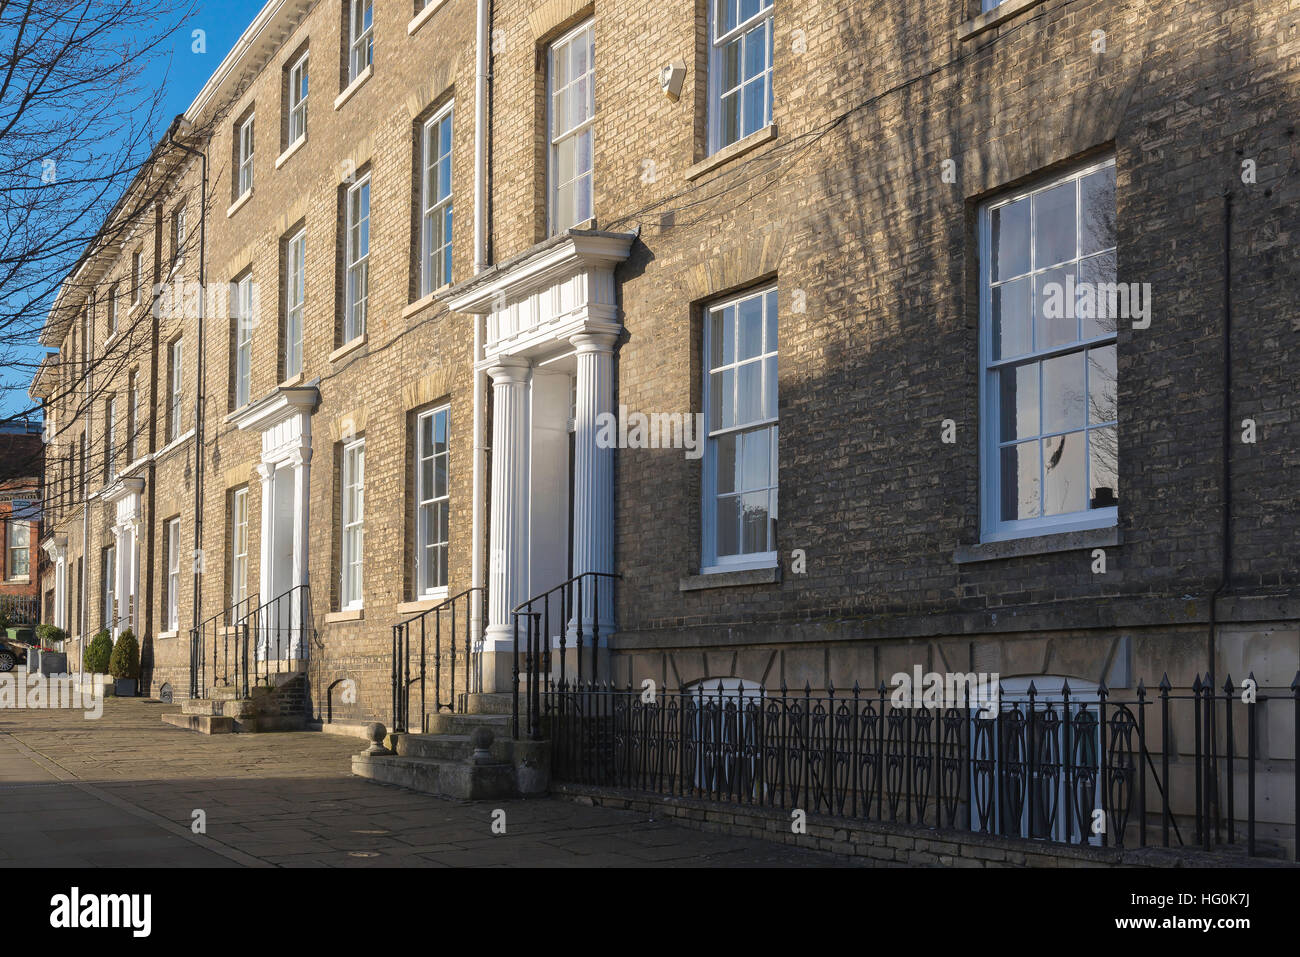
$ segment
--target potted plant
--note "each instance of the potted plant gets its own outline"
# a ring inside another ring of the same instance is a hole
[[[83,653],[83,671],[93,674],[102,674],[108,672],[113,645],[109,631],[105,629],[95,634]]]
[[[63,650],[63,644],[67,637],[65,630],[53,624],[41,624],[36,626],[35,633],[36,644],[39,648],[39,671],[46,675],[67,673],[67,657]]]
[[[109,673],[115,680],[115,695],[119,697],[131,697],[136,695],[136,688],[139,675],[140,659],[138,642],[132,630],[128,628],[120,634],[112,649],[109,664]]]

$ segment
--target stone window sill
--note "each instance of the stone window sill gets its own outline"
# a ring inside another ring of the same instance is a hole
[[[243,194],[227,209],[226,214],[229,219],[232,216],[247,204],[254,192],[251,188]]]
[[[340,360],[363,347],[367,341],[367,336],[364,332],[363,334],[344,344],[329,354],[328,361],[332,363]]]
[[[403,319],[408,319],[430,307],[436,303],[441,295],[451,288],[452,284],[448,283],[404,307],[401,314]]]
[[[357,91],[373,74],[373,63],[365,68],[335,99],[333,105],[335,111],[341,109],[344,104],[349,101]]]
[[[364,620],[364,609],[360,607],[326,613],[324,617],[325,623],[332,623]]]
[[[1118,527],[1112,526],[1107,528],[1080,530],[970,545],[959,545],[953,553],[953,562],[959,564],[1049,554],[1071,551],[1118,546],[1123,543]]]
[[[295,154],[304,146],[307,141],[307,137],[305,133],[293,143],[285,149],[275,161],[275,168],[278,170]]]
[[[1001,24],[1019,13],[1041,4],[1044,0],[1006,0],[1002,4],[971,19],[960,25],[958,29],[959,40],[968,40]]]
[[[408,37],[412,35],[422,27],[432,16],[439,9],[445,5],[446,0],[434,0],[408,22],[406,30]]]
[[[179,635],[177,630],[161,632],[155,637],[160,640],[175,638]]]
[[[778,130],[776,124],[770,124],[719,150],[702,160],[687,168],[685,179],[692,181],[736,158],[749,152],[777,137]]]
[[[195,431],[192,427],[191,429],[170,442],[157,452],[154,456],[155,460],[164,458],[177,448],[186,443],[195,436]]]
[[[432,609],[444,603],[447,597],[445,588],[441,594],[436,593],[426,598],[399,603],[396,610],[398,614],[405,615],[418,614]]]
[[[679,591],[684,592],[718,588],[780,583],[780,568],[776,566],[766,567],[717,572],[682,577],[679,581]]]

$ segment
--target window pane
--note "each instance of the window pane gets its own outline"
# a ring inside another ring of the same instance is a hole
[[[1080,338],[1087,339],[1114,333],[1118,326],[1118,300],[1110,294],[1115,282],[1115,250],[1111,250],[1080,260],[1078,264],[1078,282],[1095,293],[1091,296],[1085,295],[1078,305],[1080,324]]]
[[[744,120],[741,135],[746,136],[759,130],[765,125],[765,106],[767,98],[766,85],[765,81],[760,79],[748,83],[744,88]]]
[[[1042,430],[1048,433],[1082,427],[1086,422],[1084,371],[1084,353],[1077,352],[1045,360],[1042,365],[1043,419]]]
[[[1030,318],[1030,291],[1031,281],[1027,276],[994,288],[992,292],[993,338],[992,350],[994,359],[1010,358],[1028,353],[1032,348],[1032,340]]]
[[[1089,455],[1090,495],[1089,508],[1114,507],[1118,502],[1118,444],[1116,426],[1092,430],[1088,433]]]
[[[737,308],[739,329],[739,358],[743,360],[755,357],[763,352],[763,300],[759,297],[753,297],[740,303]]]
[[[719,437],[716,441],[716,484],[718,493],[728,493],[736,491],[736,448],[738,437],[735,433]]]
[[[767,352],[776,351],[778,347],[777,325],[778,307],[777,291],[773,289],[765,295],[766,321],[766,333],[765,348]]]
[[[1110,345],[1102,348],[1089,350],[1087,354],[1088,362],[1088,424],[1095,424],[1116,421],[1117,416],[1116,361],[1116,345]]]
[[[1039,431],[1039,412],[1038,363],[1031,363],[1011,369],[1003,369],[999,372],[1000,388],[1000,408],[1001,422],[1000,439],[1004,441],[1038,435]]]
[[[1081,182],[1080,215],[1081,255],[1086,255],[1116,246],[1115,222],[1116,218],[1115,201],[1115,167],[1110,165],[1083,178]]]
[[[1038,517],[1040,474],[1039,442],[1037,440],[1001,449],[1001,520],[1008,521]]]
[[[736,425],[757,421],[762,417],[762,405],[763,395],[761,386],[762,364],[758,362],[748,362],[738,367],[739,383],[736,416]]]
[[[737,91],[723,97],[721,103],[719,127],[719,145],[724,146],[739,139],[739,113],[740,95]]]
[[[752,554],[768,551],[768,509],[769,497],[767,491],[743,494],[742,519],[742,554]]]
[[[763,417],[770,419],[776,418],[778,413],[777,395],[778,391],[777,356],[771,356],[764,360],[764,377],[765,387]]]
[[[744,490],[762,489],[767,487],[769,483],[768,457],[770,442],[767,428],[754,431],[740,435],[740,444],[741,452],[739,474],[739,487]]]
[[[1029,270],[1029,202],[1027,198],[995,208],[992,213],[992,247],[993,251],[992,280],[999,281],[1021,275]]]
[[[716,532],[716,554],[720,557],[738,554],[740,546],[740,497],[725,497],[717,499]]]
[[[1076,254],[1075,181],[1069,181],[1033,195],[1034,231],[1034,268],[1041,268],[1074,258]]]
[[[1044,512],[1048,515],[1062,514],[1083,510],[1086,506],[1086,479],[1084,463],[1085,445],[1085,435],[1082,431],[1043,439],[1045,489],[1044,500]]]
[[[1078,340],[1078,322],[1075,309],[1076,290],[1069,284],[1075,272],[1075,266],[1072,264],[1047,270],[1035,277],[1036,292],[1035,305],[1035,350],[1049,349]]]

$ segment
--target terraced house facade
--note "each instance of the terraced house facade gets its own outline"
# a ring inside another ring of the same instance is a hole
[[[148,689],[190,690],[194,652],[218,678],[233,622],[260,621],[253,658],[306,675],[311,714],[321,721],[393,719],[395,623],[442,606],[402,640],[439,642],[431,710],[461,690],[512,691],[519,605],[558,587],[539,627],[545,647],[595,640],[597,676],[623,685],[719,689],[730,696],[877,687],[899,672],[1000,674],[1008,691],[1136,694],[1139,680],[1187,688],[1207,673],[1286,689],[1300,664],[1296,369],[1297,74],[1300,13],[1288,0],[1189,0],[1157,9],[1144,0],[883,0],[864,5],[805,0],[270,1],[171,132],[120,214],[138,218],[129,239],[90,251],[53,310],[43,340],[60,355],[38,381],[56,424],[46,483],[68,490],[47,529],[66,576],[56,598],[79,637],[128,623],[142,633]],[[1268,747],[1284,786],[1294,751],[1285,713],[1274,709]],[[202,282],[208,309],[177,308],[177,281]],[[585,596],[561,583],[588,574]]]

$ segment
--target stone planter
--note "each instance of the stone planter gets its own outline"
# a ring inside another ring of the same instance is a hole
[[[136,696],[137,679],[129,678],[119,678],[114,680],[114,694],[118,697],[132,697]]]
[[[36,651],[39,656],[39,672],[45,676],[67,674],[68,670],[66,653],[45,651]],[[32,669],[30,658],[32,652],[29,652],[29,673]]]

